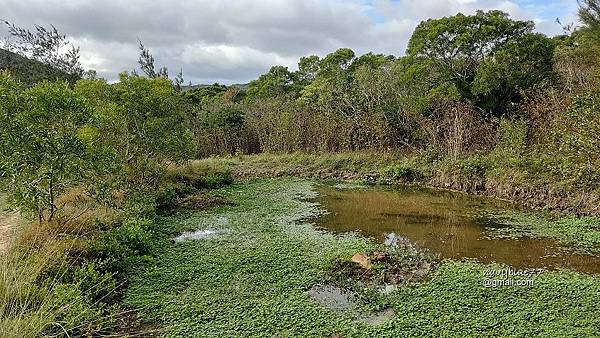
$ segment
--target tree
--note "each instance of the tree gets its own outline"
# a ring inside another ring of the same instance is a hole
[[[228,90],[227,86],[221,84],[215,83],[216,84],[189,89],[182,93],[182,96],[191,103],[197,105],[201,106],[205,106],[209,101],[222,94]]]
[[[140,51],[138,62],[140,68],[144,74],[148,77],[152,79],[163,77],[169,79],[168,69],[165,65],[157,69],[154,63],[155,62],[154,58],[149,49],[145,47],[141,40],[137,40],[140,42],[138,47]],[[173,86],[178,93],[182,90],[181,86],[184,82],[183,72],[181,68],[180,71],[175,77],[172,81]]]
[[[177,94],[171,82],[166,77],[149,78],[122,73],[120,77],[120,82],[111,86],[102,80],[80,80],[76,86],[75,91],[87,99],[93,107],[94,119],[85,131],[87,143],[93,145],[95,154],[112,158],[114,162],[113,173],[120,174],[123,188],[129,191],[150,189],[154,187],[159,173],[167,164],[188,159],[194,151],[191,133],[185,122],[184,110],[186,107],[181,96]]]
[[[296,78],[296,82],[303,86],[304,86],[312,82],[315,78],[319,70],[320,66],[320,61],[321,61],[319,57],[315,55],[305,57],[301,57],[298,64],[298,69]]]
[[[0,78],[0,163],[2,184],[9,192],[10,202],[22,210],[35,213],[40,222],[45,219],[51,221],[57,212],[56,197],[70,187],[80,181],[86,169],[87,150],[80,133],[89,121],[91,115],[83,99],[71,90],[66,82],[60,83],[41,82],[28,89],[23,89],[6,74],[1,72]]]
[[[138,59],[138,63],[143,73],[150,78],[154,78],[163,77],[168,78],[168,71],[167,67],[161,67],[157,70],[154,61],[155,61],[153,56],[150,52],[148,48],[145,47],[141,40],[137,40],[139,41],[139,46],[140,54]]]
[[[287,93],[290,89],[294,81],[294,74],[287,69],[289,68],[282,66],[274,66],[270,68],[269,72],[260,76],[257,80],[251,81],[248,87],[245,100],[248,102],[255,100],[278,96]]]
[[[463,99],[468,100],[480,107],[499,115],[505,112],[511,103],[520,99],[520,91],[527,89],[535,82],[550,82],[552,78],[552,43],[547,37],[532,33],[534,26],[532,22],[511,20],[506,13],[495,10],[487,12],[479,11],[474,15],[468,16],[461,14],[455,16],[421,22],[415,30],[408,44],[407,54],[412,57],[434,61],[432,71],[437,72],[441,75],[439,86],[450,84],[455,87]],[[490,84],[483,84],[483,78],[493,80],[494,87]],[[489,100],[495,95],[501,95],[504,100]],[[513,79],[505,82],[499,79]]]
[[[51,25],[49,29],[35,24],[35,32],[19,27],[14,24],[7,21],[2,21],[7,25],[10,36],[16,38],[16,42],[7,40],[0,44],[4,48],[25,57],[39,61],[69,74],[73,76],[72,83],[80,78],[84,72],[80,62],[80,48],[72,44],[66,39],[66,35],[59,33],[56,27]]]
[[[578,12],[580,19],[585,26],[585,29],[591,33],[594,37],[596,39],[600,40],[600,0],[578,0],[579,7],[579,12]]]
[[[345,48],[341,48],[327,55],[319,62],[319,66],[313,81],[301,89],[299,100],[306,104],[317,104],[323,107],[328,106],[333,110],[343,114],[344,108],[342,107],[340,99],[347,94],[351,81],[351,74],[350,67],[355,57],[355,53],[351,49]]]
[[[521,90],[532,88],[542,88],[551,85],[555,77],[553,69],[553,61],[555,45],[550,39],[541,34],[527,34],[516,40],[511,40],[495,52],[492,58],[487,58],[478,65],[471,87],[472,94],[477,97],[475,102],[486,111],[499,112],[506,111],[511,103],[520,101]]]

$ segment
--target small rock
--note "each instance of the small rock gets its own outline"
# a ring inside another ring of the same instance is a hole
[[[359,264],[362,267],[366,269],[370,270],[372,266],[369,256],[365,253],[356,253],[351,257],[352,262]]]
[[[390,294],[398,289],[398,287],[397,285],[389,284],[385,284],[387,285],[380,286],[378,292],[385,295],[389,295]]]
[[[385,252],[377,251],[376,251],[372,253],[373,260],[378,261],[382,261],[386,259],[387,255]]]

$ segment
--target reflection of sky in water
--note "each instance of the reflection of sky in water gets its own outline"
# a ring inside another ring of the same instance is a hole
[[[536,239],[527,237],[516,239],[492,237],[487,229],[498,228],[507,226],[481,216],[481,210],[492,208],[510,208],[509,204],[501,201],[455,193],[408,188],[398,189],[377,188],[369,189],[339,189],[322,186],[319,190],[320,195],[317,200],[329,213],[321,217],[317,222],[321,226],[336,232],[346,232],[358,230],[364,235],[385,242],[399,240],[385,237],[390,233],[394,233],[400,238],[405,237],[422,247],[427,248],[445,258],[459,259],[464,258],[473,258],[483,262],[496,262],[508,264],[518,268],[536,267],[557,268],[566,268],[585,272],[600,273],[600,258],[570,252],[561,247],[552,239]]]

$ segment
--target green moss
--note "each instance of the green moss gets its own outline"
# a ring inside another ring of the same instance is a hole
[[[221,189],[219,193],[238,204],[203,212],[166,218],[159,222],[165,235],[193,229],[228,229],[227,233],[216,237],[162,245],[154,262],[142,267],[132,279],[125,301],[129,306],[140,309],[140,316],[148,321],[159,322],[164,336],[242,337],[327,337],[337,333],[345,337],[502,336],[521,336],[530,335],[571,337],[600,335],[598,320],[600,313],[597,302],[600,297],[600,280],[596,277],[566,272],[544,273],[535,277],[533,286],[485,288],[486,270],[504,268],[500,266],[465,262],[444,262],[429,281],[402,288],[388,296],[363,297],[371,309],[391,305],[397,313],[392,320],[376,327],[354,321],[351,314],[333,312],[316,305],[304,292],[324,279],[333,259],[350,257],[355,252],[373,249],[375,245],[367,240],[353,235],[340,236],[318,230],[304,220],[319,213],[317,206],[303,199],[314,196],[311,182],[287,179],[283,180],[255,180]]]

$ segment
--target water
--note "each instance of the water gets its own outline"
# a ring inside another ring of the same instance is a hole
[[[542,268],[551,269],[564,268],[587,273],[600,273],[600,257],[577,253],[560,245],[553,239],[524,237],[516,239],[491,237],[490,228],[507,226],[494,220],[481,217],[481,211],[486,209],[513,208],[508,202],[456,193],[412,188],[390,188],[340,189],[333,187],[321,186],[317,200],[329,213],[316,220],[318,225],[335,232],[345,232],[358,231],[364,235],[383,242],[390,233],[405,237],[419,246],[438,254],[443,258],[458,259],[472,258],[484,263],[496,262],[507,264],[519,269],[526,268]]]

